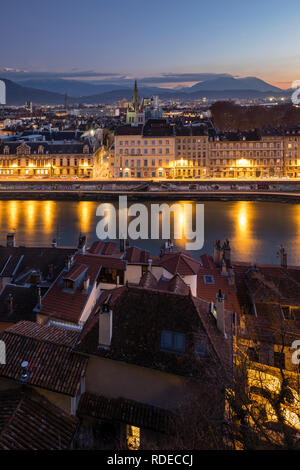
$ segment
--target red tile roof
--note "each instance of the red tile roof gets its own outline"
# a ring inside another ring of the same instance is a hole
[[[72,352],[70,348],[62,344],[57,344],[34,337],[25,336],[5,329],[0,335],[0,339],[4,341],[6,346],[6,365],[0,365],[0,377],[4,377],[19,382],[21,377],[21,364],[24,360],[28,362],[29,377],[27,383],[30,385],[47,389],[56,392],[72,396],[76,396],[80,386],[81,378],[85,373],[88,359],[76,353]]]
[[[49,324],[41,325],[41,324],[29,321],[21,321],[5,330],[11,333],[17,334],[28,337],[38,339],[44,341],[48,341],[55,344],[71,347],[73,346],[77,339],[80,331],[72,328],[58,326]]]
[[[199,270],[197,278],[197,296],[202,299],[208,302],[215,302],[220,288],[225,298],[225,309],[234,312],[240,312],[240,306],[237,295],[235,280],[230,283],[231,276],[229,272],[225,275],[221,273],[221,268],[215,266],[212,256],[206,255],[200,257],[203,265]],[[205,281],[205,276],[213,276],[213,284],[207,283]]]
[[[70,292],[64,291],[64,287],[61,280],[68,275],[66,271],[64,271],[42,299],[42,307],[40,313],[53,318],[75,323],[79,322],[83,309],[86,304],[88,297],[88,295],[82,291],[82,285],[78,286],[75,292],[71,291]],[[76,254],[74,258],[74,264],[72,270],[83,265],[87,267],[87,273],[90,278],[90,285],[93,285],[102,267],[108,267],[125,270],[127,264],[122,260],[113,257],[88,254]]]
[[[133,264],[148,264],[148,259],[152,259],[153,262],[160,259],[158,258],[160,257],[152,257],[148,251],[142,250],[139,248],[134,246],[127,249],[124,258],[126,260],[130,263]]]
[[[78,419],[65,413],[39,394],[32,390],[19,388],[0,392],[0,450],[61,450],[69,448],[78,424]]]
[[[176,253],[167,254],[163,255],[159,263],[162,266],[171,273],[173,274],[188,275],[192,275],[197,274],[201,266],[201,263],[190,257],[184,253],[180,252]]]
[[[80,275],[88,269],[88,266],[83,264],[78,264],[76,263],[69,271],[64,273],[64,279],[67,279],[72,281],[76,281],[80,276]]]

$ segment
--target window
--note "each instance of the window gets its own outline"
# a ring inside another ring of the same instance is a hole
[[[277,368],[284,369],[285,367],[285,354],[281,352],[274,352],[274,367],[279,367]]]
[[[130,425],[126,425],[126,432],[127,448],[130,450],[139,450],[140,448],[140,428],[135,426]]]
[[[214,277],[211,275],[205,275],[203,276],[204,280],[204,283],[207,284],[214,284]]]
[[[185,352],[185,334],[168,331],[162,331],[161,340],[161,349],[164,350],[179,352]]]

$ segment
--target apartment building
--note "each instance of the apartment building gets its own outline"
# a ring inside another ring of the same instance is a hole
[[[297,127],[296,129],[291,129],[286,132],[283,138],[284,150],[284,158],[285,174],[291,178],[300,176],[300,131]]]
[[[218,135],[210,138],[209,145],[209,166],[208,171],[210,176],[217,178],[238,178],[279,177],[284,175],[284,151],[283,138],[278,135],[270,135],[266,134],[261,136],[256,133],[252,132],[241,134],[227,134],[226,136]]]
[[[46,140],[40,136],[31,139],[21,138],[15,141],[3,141],[0,145],[0,177],[12,178],[21,177],[39,177],[43,178],[52,177],[89,177],[93,176],[94,161],[94,153],[97,149],[87,140],[82,141],[74,140]]]
[[[175,148],[175,159],[173,176],[176,178],[186,177],[190,178],[197,177],[199,178],[208,176],[209,148],[209,140],[208,136],[200,126],[189,127],[176,127]]]
[[[115,135],[115,153],[110,165],[110,172],[114,177],[119,178],[125,177],[128,178],[169,178],[173,176],[173,172],[175,156],[175,142],[174,127],[169,124],[164,120],[160,119],[155,120],[150,119],[144,126],[122,126],[117,129]]]

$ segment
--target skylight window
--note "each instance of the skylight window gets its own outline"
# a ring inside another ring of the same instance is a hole
[[[207,284],[214,284],[214,277],[211,275],[205,275],[203,276],[204,280],[204,283]]]

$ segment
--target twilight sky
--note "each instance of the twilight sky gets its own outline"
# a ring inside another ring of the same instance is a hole
[[[300,79],[300,30],[299,26],[300,0],[285,2],[281,0],[253,0],[248,2],[241,0],[203,0],[12,0],[1,3],[1,41],[0,68],[8,67],[30,71],[57,72],[72,72],[91,71],[106,74],[116,73],[131,77],[156,76],[161,74],[210,73],[228,73],[238,76],[256,76],[283,88],[288,88],[293,80]]]

